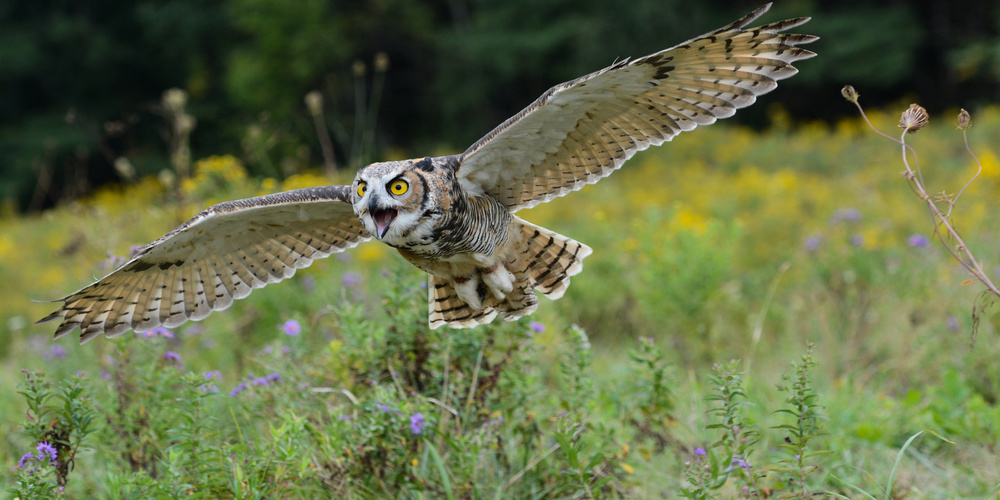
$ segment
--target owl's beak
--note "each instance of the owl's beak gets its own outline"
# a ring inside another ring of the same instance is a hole
[[[376,202],[376,198],[372,197],[369,204],[369,209],[372,219],[376,226],[377,232],[376,236],[381,240],[387,232],[390,225],[399,214],[396,208],[382,207]]]

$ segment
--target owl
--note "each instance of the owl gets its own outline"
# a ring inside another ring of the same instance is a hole
[[[470,327],[490,322],[499,315],[510,321],[535,311],[538,292],[552,300],[561,297],[591,251],[589,246],[519,218],[515,212],[572,192],[608,176],[637,152],[672,139],[676,135],[730,116],[798,71],[791,63],[816,55],[797,46],[815,41],[817,37],[784,32],[810,20],[799,18],[746,28],[769,9],[770,3],[724,27],[665,50],[641,58],[619,61],[608,67],[554,87],[460,154],[371,164],[359,170],[352,184],[302,189],[216,204],[136,252],[134,257],[98,281],[58,301],[64,304],[38,323],[61,320],[54,337],[62,337],[79,326],[81,343],[103,333],[110,338],[130,330],[141,332],[161,326],[174,327],[224,309],[256,288],[291,277],[299,268],[373,238],[396,249],[403,258],[428,274],[429,326]]]

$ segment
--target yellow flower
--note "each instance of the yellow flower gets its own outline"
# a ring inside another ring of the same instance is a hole
[[[360,261],[366,263],[374,262],[382,259],[385,253],[385,249],[383,245],[370,242],[360,244],[357,250],[357,256]]]

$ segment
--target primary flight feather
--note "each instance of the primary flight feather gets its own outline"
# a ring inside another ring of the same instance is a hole
[[[769,9],[770,3],[724,27],[652,55],[629,60],[554,87],[459,155],[376,163],[360,169],[352,185],[302,189],[214,205],[137,252],[134,257],[102,279],[60,300],[65,304],[38,323],[61,319],[56,338],[80,328],[81,343],[103,333],[110,337],[132,330],[141,331],[199,320],[267,284],[291,277],[297,269],[373,237],[397,249],[404,258],[429,274],[429,326],[469,327],[492,321],[498,314],[510,321],[536,310],[537,291],[552,299],[560,298],[592,249],[583,244],[515,217],[512,213],[572,192],[609,175],[637,152],[672,139],[676,135],[730,116],[797,72],[791,63],[816,55],[797,46],[815,41],[815,36],[784,33],[810,19],[799,18],[746,28]]]

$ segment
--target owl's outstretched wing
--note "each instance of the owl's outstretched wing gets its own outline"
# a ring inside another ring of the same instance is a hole
[[[808,22],[809,18],[790,19],[752,28],[745,27],[770,9],[769,3],[733,23],[679,45],[630,62],[625,60],[599,71],[551,88],[533,103],[479,140],[461,156],[457,175],[468,192],[489,194],[513,211],[537,205],[597,181],[613,172],[635,153],[673,138],[678,133],[716,122],[753,103],[757,96],[776,89],[776,81],[792,76],[798,71],[790,63],[816,55],[797,46],[815,41],[818,37],[781,32]]]
[[[297,269],[310,265],[312,261],[357,245],[371,237],[352,211],[349,186],[330,186],[296,190],[218,204],[213,206],[141,249],[127,262],[100,280],[62,299],[64,305],[37,323],[62,319],[55,333],[56,339],[79,327],[81,344],[103,332],[110,338],[132,329],[142,332],[161,326],[174,327],[187,321],[203,319],[213,311],[224,309],[256,288],[291,277]]]

